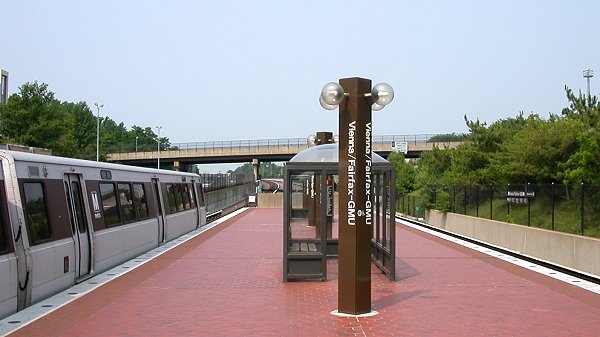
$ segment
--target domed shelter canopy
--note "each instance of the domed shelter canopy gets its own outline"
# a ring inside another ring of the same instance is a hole
[[[341,205],[338,191],[339,175],[339,144],[324,144],[309,148],[297,154],[284,167],[284,257],[283,261],[284,281],[312,279],[327,280],[327,258],[338,256],[339,216],[340,212],[348,212],[347,205]],[[376,153],[371,152],[369,176],[365,182],[370,185],[372,193],[370,198],[373,202],[369,214],[372,214],[371,247],[371,259],[391,280],[395,280],[395,166]]]
[[[338,163],[339,155],[339,144],[323,144],[325,145],[314,146],[302,151],[296,155],[290,160],[288,164],[291,163]],[[373,163],[390,163],[379,155],[373,152],[371,159]]]

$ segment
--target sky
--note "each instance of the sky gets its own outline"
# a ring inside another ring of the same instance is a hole
[[[36,81],[47,84],[59,100],[73,102],[86,101],[95,113],[94,101],[105,105],[99,113],[127,126],[162,127],[160,135],[170,138],[171,143],[308,137],[318,131],[338,131],[338,113],[320,108],[318,96],[324,84],[347,77],[365,77],[376,83],[387,82],[395,89],[395,100],[381,111],[373,112],[374,135],[406,135],[468,132],[464,118],[489,122],[516,116],[520,111],[542,115],[557,114],[568,105],[564,87],[587,91],[582,71],[589,68],[597,72],[592,80],[592,95],[600,92],[600,1],[518,0],[488,1],[296,1],[182,1],[143,1],[19,0],[0,3],[0,68],[9,71],[9,93],[15,93],[23,83]]]

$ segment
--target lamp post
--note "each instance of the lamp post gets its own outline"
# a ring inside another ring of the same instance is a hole
[[[93,104],[96,106],[97,110],[97,135],[96,144],[97,150],[96,157],[96,161],[99,161],[99,139],[100,123],[99,116],[100,110],[104,105],[96,102],[96,103]]]
[[[158,135],[157,140],[157,147],[158,151],[157,160],[157,168],[160,169],[160,132],[162,128],[162,126],[156,126],[157,131]]]
[[[588,69],[583,71],[583,77],[587,79],[587,90],[588,98],[591,97],[590,86],[590,81],[593,76],[593,69],[592,71],[589,67]]]
[[[140,137],[136,136],[135,141],[135,151],[137,154],[138,150],[138,138]]]
[[[339,79],[339,84],[332,81],[323,87],[319,101],[322,107],[328,110],[332,110],[339,106],[339,161],[338,165],[339,183],[339,235],[338,254],[339,258],[338,281],[338,309],[334,314],[361,315],[377,314],[371,311],[371,277],[370,272],[371,238],[373,222],[373,205],[375,201],[372,195],[373,182],[371,177],[372,155],[372,125],[371,120],[372,110],[380,110],[393,100],[394,94],[392,87],[385,83],[380,83],[371,88],[371,80],[360,78]]]

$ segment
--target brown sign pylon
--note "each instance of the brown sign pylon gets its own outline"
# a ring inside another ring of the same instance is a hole
[[[371,240],[373,218],[372,211],[372,200],[371,163],[372,146],[371,138],[372,134],[371,111],[372,99],[370,95],[364,95],[371,93],[371,80],[360,78],[346,78],[338,80],[347,96],[341,102],[339,108],[339,196],[340,200],[339,215],[339,253],[338,306],[338,313],[357,315],[371,312],[371,274],[370,270]]]

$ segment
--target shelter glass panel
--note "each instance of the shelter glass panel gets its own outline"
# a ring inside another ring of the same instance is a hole
[[[383,177],[383,181],[381,201],[382,216],[385,222],[384,241],[384,245],[387,249],[391,247],[391,240],[392,226],[395,226],[395,215],[391,211],[391,193],[390,184],[396,184],[392,181],[390,173],[384,173]]]
[[[292,210],[290,214],[289,233],[289,251],[293,253],[317,253],[321,251],[320,242],[321,235],[320,212],[320,190],[319,186],[320,176],[310,173],[305,174],[291,175],[291,200]]]
[[[328,196],[332,203],[331,211],[330,215],[328,212],[327,217],[331,220],[326,220],[331,222],[328,228],[328,238],[335,239],[335,240],[339,239],[339,190],[338,186],[339,180],[339,175],[329,175],[328,178],[330,181],[331,185],[329,193],[331,193],[331,197]]]

